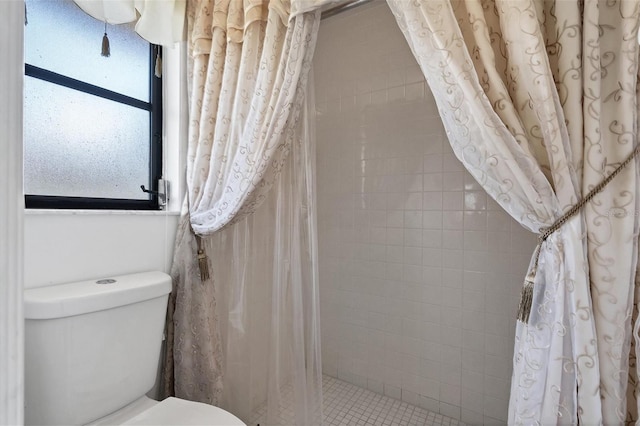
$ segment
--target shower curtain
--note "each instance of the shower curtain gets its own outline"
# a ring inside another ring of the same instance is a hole
[[[507,212],[529,230],[539,234],[549,228],[636,150],[637,138],[638,24],[640,12],[638,1],[547,1],[539,0],[429,1],[387,0],[433,92],[451,145],[459,159],[473,176]],[[530,270],[533,289],[530,317],[517,322],[509,416],[509,424],[620,424],[638,419],[638,377],[636,368],[638,329],[636,277],[639,205],[638,163],[633,159],[604,189],[539,245],[539,255],[534,253]]]
[[[308,95],[301,132],[294,142],[280,177],[262,206],[245,219],[219,232],[207,241],[207,251],[211,256],[217,282],[228,284],[215,286],[223,354],[222,405],[251,424],[296,425],[322,425],[322,380],[320,346],[315,187],[315,148],[312,124],[316,120],[313,115],[314,99]]]
[[[187,196],[176,239],[172,272],[174,284],[168,311],[163,393],[222,406],[246,421],[264,424],[322,424],[321,374],[313,180],[312,142],[307,124],[309,110],[303,105],[320,16],[315,12],[291,14],[288,0],[187,0],[189,120],[189,140],[187,156]]]

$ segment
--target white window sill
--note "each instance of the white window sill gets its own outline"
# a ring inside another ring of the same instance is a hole
[[[25,215],[82,215],[125,215],[148,216],[179,216],[181,211],[150,210],[87,210],[65,209],[24,209]]]

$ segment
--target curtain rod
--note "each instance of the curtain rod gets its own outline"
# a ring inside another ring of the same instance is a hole
[[[347,11],[352,9],[358,6],[363,5],[372,1],[373,0],[352,0],[347,2],[346,2],[337,6],[330,8],[322,12],[321,19],[328,18]]]

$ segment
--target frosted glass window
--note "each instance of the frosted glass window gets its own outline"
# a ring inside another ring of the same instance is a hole
[[[111,57],[101,57],[105,24],[82,11],[73,0],[25,0],[28,23],[25,27],[24,144],[24,172],[25,200],[27,208],[159,209],[159,197],[141,191],[141,184],[152,190],[156,181],[162,177],[161,150],[162,130],[162,79],[153,75],[151,52],[161,54],[161,47],[152,46],[135,32],[134,24],[107,25],[106,30],[110,39]]]
[[[134,24],[108,25],[107,30],[111,48],[111,57],[101,57],[102,38],[104,33],[104,23],[91,17],[84,12],[71,0],[26,0],[28,23],[25,27],[25,63],[111,90],[144,101],[149,101],[150,44],[133,32]]]
[[[26,76],[24,106],[25,174],[25,193],[31,194],[80,197],[123,198],[145,200],[149,196],[140,190],[140,185],[150,186],[149,170],[150,156],[150,112]]]

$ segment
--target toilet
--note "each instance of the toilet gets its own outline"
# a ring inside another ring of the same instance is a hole
[[[223,425],[227,426],[246,425],[235,416],[215,406],[174,398],[168,398],[160,402],[145,397],[156,381],[168,296],[172,289],[171,278],[163,272],[147,272],[130,275],[30,289],[24,291],[25,335],[25,424],[30,425]]]

